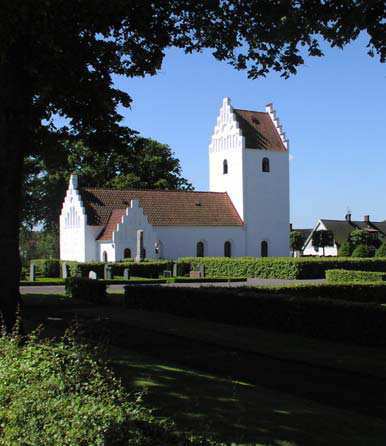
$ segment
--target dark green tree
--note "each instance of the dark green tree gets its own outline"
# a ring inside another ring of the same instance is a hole
[[[339,248],[338,252],[338,256],[343,257],[350,257],[352,253],[353,248],[351,244],[348,241],[343,243],[342,244]]]
[[[374,254],[374,250],[371,250],[371,247],[365,244],[360,244],[356,246],[352,253],[352,257],[356,257],[363,258],[372,257]]]
[[[0,250],[2,257],[0,264],[1,303],[0,312],[7,332],[14,324],[17,305],[21,302],[18,289],[20,263],[19,254],[19,231],[23,178],[23,163],[26,156],[40,156],[55,160],[57,139],[71,138],[82,140],[87,147],[106,153],[120,145],[126,132],[119,125],[122,119],[117,110],[119,106],[127,107],[131,104],[129,95],[115,88],[112,80],[114,75],[133,76],[154,75],[161,66],[166,48],[175,47],[191,52],[209,48],[216,59],[230,62],[236,69],[246,69],[252,79],[274,70],[288,77],[304,62],[303,55],[322,56],[318,36],[325,38],[330,45],[342,47],[359,36],[361,30],[369,33],[369,54],[378,53],[383,63],[386,57],[386,40],[384,36],[384,2],[359,0],[354,2],[343,0],[310,1],[232,0],[219,1],[189,0],[182,1],[80,0],[14,0],[1,2],[0,14]],[[65,118],[64,125],[59,129],[53,117],[58,116]]]
[[[301,232],[294,230],[295,231],[291,231],[289,236],[290,238],[290,246],[293,251],[298,251],[302,250],[304,242],[305,241],[303,236]]]
[[[181,168],[179,160],[175,158],[169,146],[165,145],[153,140],[133,135],[128,138],[127,145],[114,149],[109,153],[98,152],[86,146],[80,141],[65,141],[57,146],[57,158],[49,163],[45,163],[42,159],[29,157],[26,161],[31,173],[25,176],[24,189],[23,226],[30,227],[41,225],[53,231],[57,230],[60,212],[70,174],[75,172],[79,175],[80,185],[84,184],[90,187],[108,187],[120,189],[133,188],[183,190],[191,190],[192,186],[186,179],[181,176]]]
[[[351,232],[351,233],[349,238],[351,243],[354,248],[360,245],[365,245],[369,246],[372,242],[371,234],[368,231],[360,229],[356,229]]]
[[[386,257],[386,242],[383,242],[376,251],[375,256],[378,257]]]
[[[319,230],[318,231],[314,231],[312,235],[312,245],[316,248],[322,248],[323,250],[323,257],[325,254],[325,247],[333,246],[334,244],[334,236],[331,230]]]

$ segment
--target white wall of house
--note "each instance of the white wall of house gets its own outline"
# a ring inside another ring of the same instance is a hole
[[[116,255],[116,251],[114,243],[111,241],[98,241],[96,242],[97,248],[97,256],[96,261],[104,261],[104,254],[106,254],[107,260],[109,262],[113,262],[117,261]]]
[[[303,256],[323,256],[323,248],[319,248],[317,251],[312,244],[312,234],[314,231],[327,230],[326,227],[320,219],[316,224],[313,230],[308,238],[305,243],[303,251]],[[329,247],[325,247],[324,252],[324,256],[338,256],[338,248],[335,242],[333,246]]]
[[[204,244],[204,256],[224,256],[224,244],[227,240],[231,242],[231,256],[244,256],[244,232],[242,227],[221,227],[217,226],[213,227],[203,226],[156,226],[157,235],[162,244],[162,256],[165,258],[174,259],[185,256],[196,256],[196,247],[198,242],[202,241]]]

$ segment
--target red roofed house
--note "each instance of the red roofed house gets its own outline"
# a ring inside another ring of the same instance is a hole
[[[184,256],[288,256],[289,208],[288,143],[271,104],[262,112],[232,109],[229,98],[225,98],[222,104],[209,148],[210,192],[143,190],[120,190],[79,188],[76,174],[71,176],[60,218],[60,257],[64,260],[91,261],[117,261],[130,257],[167,258],[174,259]]]

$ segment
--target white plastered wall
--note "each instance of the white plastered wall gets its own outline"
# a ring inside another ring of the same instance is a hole
[[[246,256],[260,256],[261,243],[264,239],[268,244],[268,256],[289,256],[289,159],[288,152],[279,152],[257,149],[246,149],[245,151],[245,216],[244,220],[246,232]],[[262,158],[268,158],[270,167],[269,172],[262,172]]]
[[[112,240],[107,242],[103,241],[99,242],[99,259],[103,260],[103,251],[106,251],[108,256],[108,261],[121,261],[124,257],[124,250],[128,247],[131,251],[131,255],[134,259],[136,255],[137,235],[137,230],[144,230],[144,246],[147,258],[157,258],[158,256],[155,252],[155,247],[157,240],[157,235],[153,227],[148,221],[147,217],[143,211],[138,200],[132,200],[130,207],[126,209],[125,213],[112,235]]]
[[[95,261],[97,258],[97,252],[96,235],[101,231],[101,226],[93,226],[87,225],[87,216],[78,189],[77,175],[71,175],[68,188],[62,208],[60,219],[60,260],[73,260],[82,262],[89,261]]]
[[[242,226],[217,226],[213,227],[205,226],[159,226],[154,229],[156,229],[158,238],[162,242],[163,258],[174,259],[185,256],[196,256],[196,246],[199,241],[204,242],[204,256],[224,256],[224,244],[227,240],[231,242],[231,256],[244,256],[244,232]]]
[[[216,125],[209,146],[209,190],[213,192],[227,192],[242,219],[244,218],[243,180],[244,150],[244,139],[230,103],[230,98],[224,98],[223,103],[218,116]],[[223,161],[227,159],[228,167],[228,173],[223,175]]]

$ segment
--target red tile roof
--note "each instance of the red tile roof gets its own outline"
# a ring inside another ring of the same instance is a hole
[[[130,201],[137,198],[150,224],[157,226],[179,225],[184,226],[241,226],[243,223],[227,193],[213,192],[144,190],[119,190],[84,188],[79,190],[88,216],[88,224],[106,226],[99,239],[111,239],[112,231],[120,221],[125,209],[130,206]]]
[[[234,109],[235,114],[243,135],[245,138],[245,147],[251,149],[262,149],[282,152],[286,152],[287,150],[271,118],[268,113],[238,109]]]
[[[112,234],[116,229],[118,224],[121,223],[123,215],[125,214],[125,209],[113,209],[111,212],[110,216],[107,223],[102,231],[97,238],[99,240],[111,240],[112,238]]]

